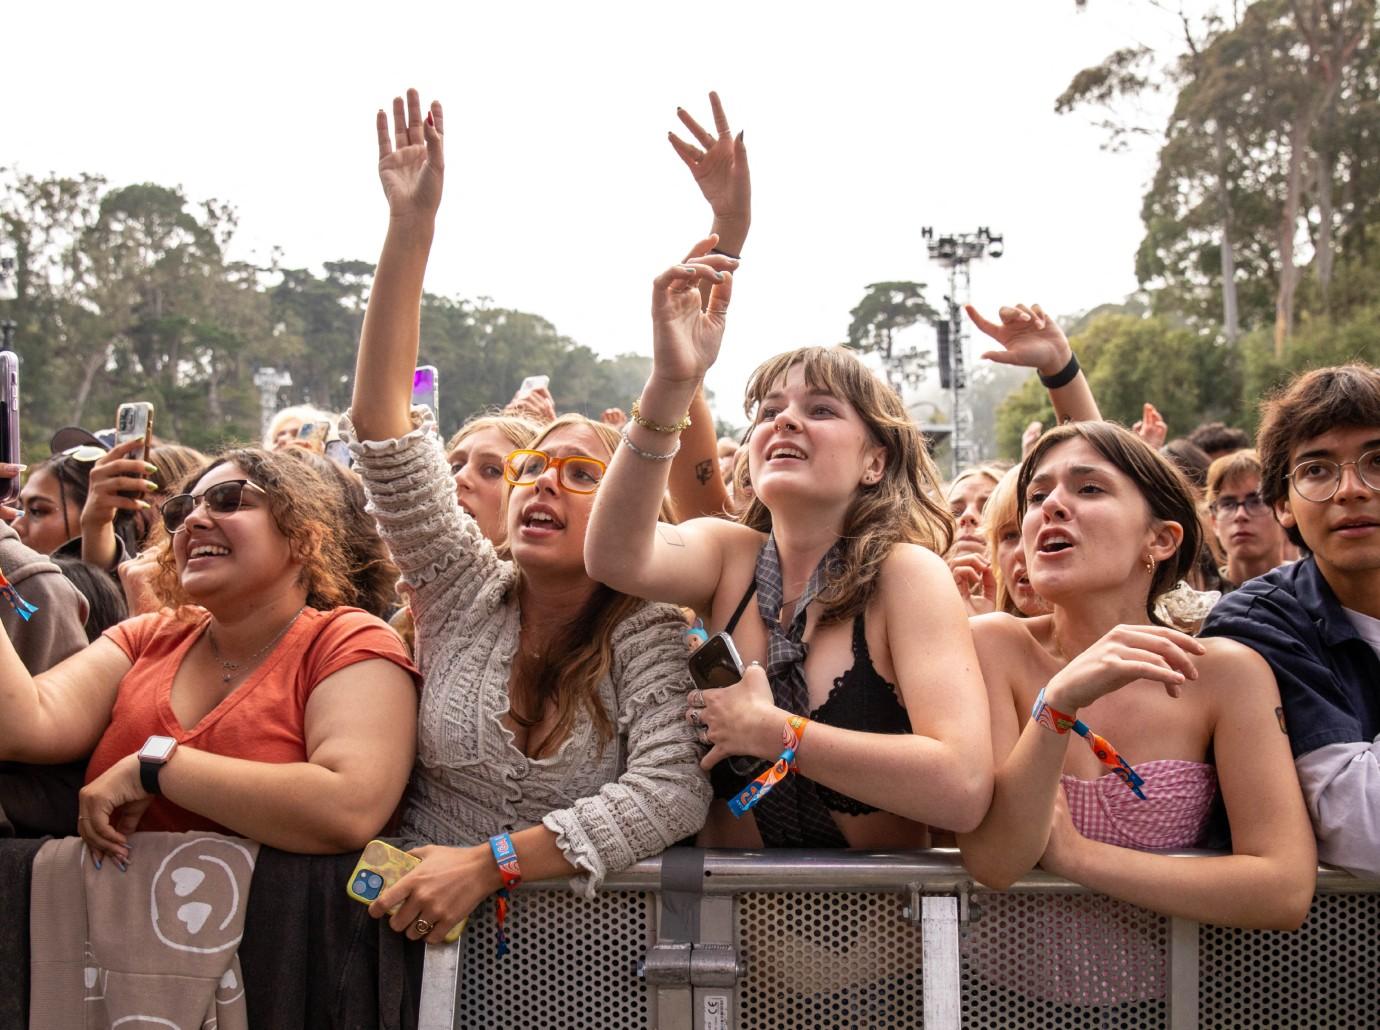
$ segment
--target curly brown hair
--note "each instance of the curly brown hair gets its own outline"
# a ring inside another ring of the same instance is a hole
[[[809,388],[826,391],[854,407],[875,442],[886,448],[886,468],[877,483],[859,488],[845,516],[841,537],[843,550],[837,573],[831,575],[817,598],[822,609],[821,622],[832,623],[849,619],[862,612],[875,594],[882,565],[896,543],[916,543],[942,555],[951,547],[956,522],[939,491],[939,477],[919,429],[909,416],[899,395],[847,348],[810,346],[784,353],[766,361],[753,372],[745,393],[744,410],[753,423],[744,443],[759,423],[760,403],[793,366],[800,364]],[[766,534],[771,532],[772,518],[769,509],[755,494],[739,518],[743,524]]]
[[[293,554],[302,562],[299,583],[307,590],[307,606],[326,611],[352,602],[356,591],[350,576],[351,564],[343,534],[348,523],[338,489],[311,465],[283,452],[272,452],[257,448],[238,448],[225,451],[184,479],[180,492],[191,492],[204,476],[221,465],[233,465],[244,473],[246,479],[265,490],[269,511],[278,530],[288,539]],[[160,603],[175,609],[195,603],[182,589],[169,536],[160,530],[159,568],[152,585]]]

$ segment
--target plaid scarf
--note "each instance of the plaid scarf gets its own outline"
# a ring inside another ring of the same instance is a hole
[[[811,712],[803,668],[809,649],[803,640],[809,607],[838,561],[839,544],[827,552],[813,572],[802,595],[797,599],[789,626],[782,627],[779,616],[783,605],[783,580],[775,537],[771,535],[759,554],[755,574],[758,612],[769,633],[767,673],[776,705],[794,714],[808,717]],[[783,780],[758,802],[753,812],[764,843],[768,847],[847,847],[847,841],[818,797],[813,783],[797,774]]]

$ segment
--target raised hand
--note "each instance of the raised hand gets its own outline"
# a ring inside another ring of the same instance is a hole
[[[1054,375],[1066,366],[1072,353],[1068,340],[1056,322],[1044,313],[1038,304],[1030,306],[1019,304],[1013,307],[1002,307],[999,312],[1000,323],[991,323],[970,304],[965,306],[968,316],[977,328],[1001,345],[1001,349],[985,352],[982,357],[999,363],[1034,368],[1046,376]]]
[[[620,431],[627,421],[627,415],[621,408],[608,408],[603,411],[600,417],[600,421]]]
[[[1103,696],[1132,682],[1143,679],[1161,683],[1171,697],[1180,697],[1183,681],[1199,676],[1193,658],[1205,653],[1205,647],[1190,635],[1166,627],[1146,625],[1118,625],[1074,658],[1048,682],[1046,701],[1057,710],[1072,714]]]
[[[406,99],[395,97],[393,101],[393,127],[390,133],[388,116],[381,108],[375,117],[379,152],[379,175],[393,218],[433,217],[441,200],[444,169],[443,140],[443,113],[440,101],[433,101],[427,114],[423,119],[419,95],[415,89],[408,89]]]
[[[949,555],[945,557],[969,616],[988,613],[995,610],[996,583],[991,564],[982,553],[966,553],[958,555]]]
[[[1132,431],[1139,436],[1152,448],[1158,450],[1164,445],[1168,431],[1168,426],[1162,415],[1153,404],[1146,402],[1143,406],[1143,417],[1133,424]]]
[[[713,211],[716,220],[738,227],[745,236],[750,216],[750,179],[742,132],[735,137],[731,134],[729,123],[717,94],[710,92],[709,98],[717,135],[711,135],[683,108],[676,109],[678,116],[698,144],[686,142],[673,133],[667,133],[670,143],[690,171]]]
[[[737,260],[710,252],[717,242],[717,236],[711,235],[698,243],[685,261],[666,270],[654,281],[652,310],[653,326],[654,374],[667,383],[697,383],[718,356],[732,289],[732,271],[738,264]],[[703,282],[710,287],[706,303],[697,287]]]
[[[538,387],[531,390],[517,394],[503,410],[503,414],[529,419],[540,426],[545,426],[556,420],[556,411],[553,397],[547,387]]]
[[[1032,420],[1026,427],[1022,434],[1021,441],[1021,457],[1024,458],[1034,447],[1043,433],[1044,427],[1042,421]]]

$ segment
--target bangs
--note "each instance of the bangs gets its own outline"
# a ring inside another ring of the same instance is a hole
[[[754,371],[745,390],[744,414],[755,423],[761,403],[787,375],[792,367],[800,365],[807,388],[813,391],[826,393],[853,406],[861,414],[869,408],[868,395],[881,389],[889,390],[853,352],[840,347],[811,346],[784,353],[767,360]]]

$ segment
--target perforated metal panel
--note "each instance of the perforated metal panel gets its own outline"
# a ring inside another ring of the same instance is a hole
[[[963,1026],[977,1028],[1004,1027],[1080,1028],[1122,1027],[1153,1028],[1168,1025],[1165,1001],[1167,920],[1142,909],[1096,895],[1024,894],[978,894],[973,900],[969,923],[961,929],[961,965]]]
[[[747,974],[738,984],[739,1030],[830,1027],[919,1027],[923,1019],[921,930],[902,919],[903,900],[899,894],[750,893],[738,896],[737,942],[740,958],[746,960]]]
[[[1200,1026],[1347,1028],[1380,1026],[1380,894],[1323,894],[1316,897],[1304,927],[1296,933],[1253,932],[1206,926],[1200,928]]]
[[[608,892],[588,900],[563,891],[520,892],[508,914],[508,931],[512,950],[502,958],[496,958],[493,901],[488,901],[474,912],[464,938],[463,979],[456,1011],[455,1027],[498,1027],[585,1030],[596,1027],[621,1028],[649,1028],[656,1025],[651,996],[636,967],[654,941],[654,898],[645,892]]]

